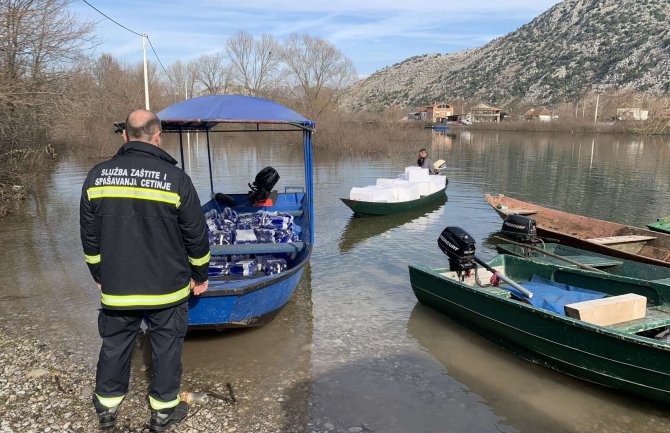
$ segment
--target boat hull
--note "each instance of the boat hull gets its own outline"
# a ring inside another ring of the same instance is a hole
[[[434,193],[415,200],[393,203],[381,202],[370,202],[341,198],[342,202],[354,211],[358,215],[364,216],[381,215],[386,215],[409,211],[415,209],[442,201],[446,201],[447,197],[445,193],[446,187]]]
[[[261,326],[272,320],[284,306],[288,303],[301,279],[305,266],[309,260],[309,253],[301,263],[283,273],[274,275],[269,278],[261,278],[257,280],[247,280],[248,284],[228,287],[224,284],[210,283],[210,289],[206,292],[199,296],[192,296],[189,300],[189,329],[219,329]]]
[[[653,340],[609,330],[545,311],[511,299],[483,292],[477,288],[469,287],[444,277],[436,270],[420,266],[410,266],[409,271],[412,288],[419,301],[453,318],[459,323],[490,339],[523,358],[581,379],[631,392],[649,398],[670,402],[670,345],[657,342]],[[531,262],[530,267],[541,266]]]
[[[563,244],[605,255],[667,267],[670,267],[670,235],[658,232],[554,210],[518,200],[503,195],[493,196],[485,193],[485,199],[503,219],[511,213],[517,212],[528,215],[537,221],[537,235],[558,240]],[[615,247],[593,242],[594,238],[615,237],[623,237],[630,236],[650,239],[648,241]],[[502,204],[507,209],[499,209]]]

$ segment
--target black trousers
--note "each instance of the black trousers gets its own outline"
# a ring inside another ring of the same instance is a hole
[[[127,393],[129,384],[131,357],[136,336],[142,321],[146,322],[149,332],[152,355],[152,373],[149,391],[149,398],[152,408],[157,410],[171,407],[177,404],[182,371],[181,356],[188,323],[188,301],[178,305],[162,309],[132,310],[121,310],[101,309],[98,318],[99,333],[103,340],[97,367],[95,393],[100,401],[119,401]]]

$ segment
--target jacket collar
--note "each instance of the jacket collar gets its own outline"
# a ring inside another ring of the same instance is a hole
[[[177,160],[176,160],[166,152],[160,148],[149,143],[138,141],[129,141],[122,146],[117,153],[117,156],[128,154],[133,154],[156,157],[165,161],[173,165],[177,165]]]

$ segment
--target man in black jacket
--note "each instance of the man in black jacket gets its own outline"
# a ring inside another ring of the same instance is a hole
[[[98,363],[93,401],[102,428],[114,427],[118,408],[128,390],[131,356],[136,334],[143,319],[149,330],[152,352],[152,376],[149,391],[151,411],[150,431],[164,431],[168,425],[185,418],[187,406],[178,399],[181,374],[181,353],[188,323],[188,296],[201,294],[208,289],[209,242],[198,196],[188,175],[174,165],[178,162],[161,149],[161,123],[154,113],[138,109],[129,115],[123,133],[124,144],[113,158],[95,166],[88,174],[83,186],[80,208],[81,238],[86,262],[101,294],[101,307],[98,320],[99,333],[103,340]]]

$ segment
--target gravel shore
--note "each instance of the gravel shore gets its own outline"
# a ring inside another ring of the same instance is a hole
[[[91,402],[94,384],[95,369],[93,360],[52,347],[43,340],[16,336],[9,332],[0,330],[0,420],[0,433],[98,432],[97,421]],[[262,390],[263,394],[259,395],[242,383],[200,383],[195,375],[183,374],[182,389],[207,392],[211,395],[204,406],[190,406],[189,418],[171,430],[183,432],[256,432],[260,433],[305,431],[304,411],[301,404],[297,411],[286,403],[287,397],[283,395],[281,388]],[[134,356],[130,390],[123,402],[114,432],[148,432],[149,411],[145,391],[148,385],[148,368]]]

